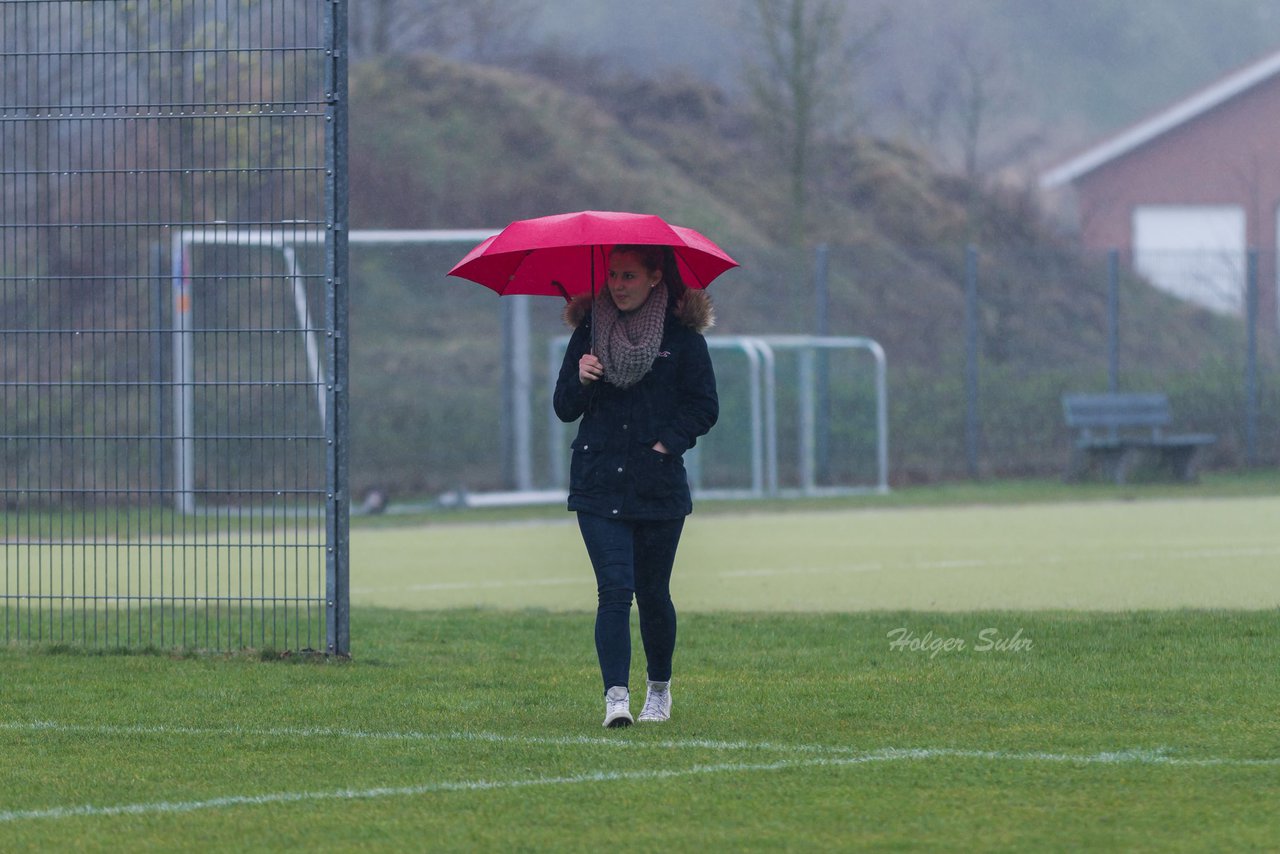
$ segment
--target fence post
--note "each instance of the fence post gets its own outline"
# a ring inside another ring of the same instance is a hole
[[[965,293],[964,316],[965,340],[965,394],[966,398],[965,421],[965,447],[967,471],[970,478],[977,478],[979,474],[979,445],[980,425],[979,421],[978,310],[978,255],[976,245],[970,244],[965,247]]]
[[[1257,435],[1259,406],[1258,395],[1258,347],[1257,334],[1259,307],[1258,266],[1258,252],[1255,248],[1247,253],[1246,304],[1247,344],[1245,422],[1246,462],[1249,467],[1257,467]]]
[[[1108,390],[1113,393],[1119,391],[1119,250],[1111,249],[1108,253],[1108,322],[1107,330],[1108,344]]]
[[[193,516],[196,511],[194,423],[195,419],[194,386],[195,381],[194,368],[195,351],[191,312],[195,296],[191,281],[187,278],[190,250],[181,234],[175,234],[172,239],[173,245],[171,305],[172,327],[172,375],[171,379],[174,435],[175,510],[180,514]]]
[[[821,349],[814,354],[816,361],[816,394],[815,407],[816,429],[813,452],[817,472],[830,472],[830,431],[831,409],[829,386],[829,366],[827,350]],[[823,242],[815,248],[814,271],[815,305],[814,334],[820,337],[830,336],[829,245]]]
[[[326,24],[327,48],[329,54],[326,117],[326,217],[328,224],[325,246],[331,343],[329,348],[330,406],[326,427],[328,452],[326,520],[327,538],[327,653],[335,655],[349,655],[349,529],[350,489],[348,477],[348,341],[348,146],[347,3],[335,0],[328,4]]]
[[[149,286],[147,290],[152,309],[150,341],[151,357],[151,394],[153,433],[157,440],[152,444],[152,468],[154,480],[150,491],[153,496],[163,496],[163,490],[169,486],[166,467],[165,440],[166,431],[165,408],[166,369],[164,350],[164,303],[171,287],[166,272],[166,245],[155,240],[151,245],[148,273]],[[152,503],[164,500],[153,498]]]
[[[816,485],[815,473],[816,469],[817,395],[815,387],[817,374],[816,363],[818,354],[815,347],[806,347],[798,351],[798,400],[797,407],[799,411],[798,436],[799,454],[799,476],[801,493],[808,495],[812,494]]]

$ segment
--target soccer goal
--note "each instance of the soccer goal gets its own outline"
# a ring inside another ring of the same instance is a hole
[[[178,231],[171,241],[173,478],[175,509],[188,516],[204,512],[211,503],[252,512],[270,504],[273,513],[290,512],[323,486],[309,462],[323,446],[330,415],[327,409],[329,379],[325,372],[328,329],[323,281],[325,233],[315,229],[214,227]],[[496,229],[460,230],[352,230],[347,241],[354,246],[409,246],[435,243],[465,248],[495,233]],[[528,416],[514,419],[517,433],[528,424]],[[527,395],[512,400],[517,407],[527,407]],[[528,446],[527,434],[516,445]]]

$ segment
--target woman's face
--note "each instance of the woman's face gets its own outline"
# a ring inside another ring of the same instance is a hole
[[[660,271],[649,271],[634,252],[611,253],[609,260],[608,287],[615,304],[619,310],[625,312],[632,311],[642,306],[661,277]]]

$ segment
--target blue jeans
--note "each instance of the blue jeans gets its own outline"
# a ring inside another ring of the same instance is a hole
[[[638,607],[641,636],[647,662],[648,679],[656,681],[670,681],[676,636],[676,612],[670,597],[669,582],[685,518],[650,521],[616,520],[579,512],[577,521],[597,578],[598,604],[595,626],[595,641],[605,689],[615,686],[628,686],[631,654],[630,612],[633,593]]]

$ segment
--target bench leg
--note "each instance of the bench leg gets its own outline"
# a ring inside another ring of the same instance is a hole
[[[1162,454],[1162,460],[1176,479],[1184,481],[1193,481],[1197,479],[1196,462],[1198,449],[1194,446],[1183,446],[1163,449]]]
[[[1135,455],[1132,449],[1124,448],[1109,456],[1109,472],[1116,485],[1122,485],[1126,483]]]
[[[1078,451],[1079,460],[1073,459],[1073,463],[1080,467],[1072,470],[1078,475],[1085,469],[1084,458],[1097,461],[1097,465],[1104,477],[1118,484],[1122,484],[1126,482],[1129,470],[1132,464],[1132,450],[1124,447],[1109,447],[1107,448],[1092,448],[1085,452]]]
[[[1084,450],[1077,447],[1073,447],[1069,455],[1067,467],[1063,477],[1064,482],[1070,483],[1079,480],[1086,469],[1088,456]]]

